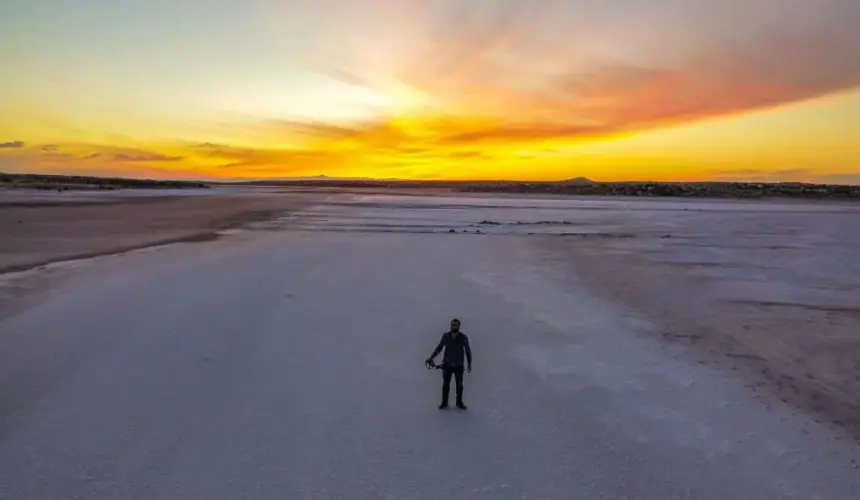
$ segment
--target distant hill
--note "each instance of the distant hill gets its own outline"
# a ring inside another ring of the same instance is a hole
[[[591,185],[595,184],[595,182],[585,177],[577,177],[575,178],[559,181],[558,180],[558,184],[569,185],[577,185],[582,186]]]

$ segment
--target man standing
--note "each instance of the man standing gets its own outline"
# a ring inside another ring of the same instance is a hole
[[[466,371],[471,372],[472,366],[472,355],[469,343],[468,337],[460,331],[460,321],[456,318],[451,321],[450,331],[443,334],[439,343],[425,363],[429,366],[434,366],[434,358],[444,349],[445,350],[441,367],[443,372],[442,401],[438,409],[446,409],[448,405],[451,378],[453,374],[456,382],[456,407],[463,410],[467,408],[463,401],[464,356],[467,363]]]

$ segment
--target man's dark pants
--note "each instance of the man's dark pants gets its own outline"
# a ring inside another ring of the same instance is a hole
[[[462,402],[463,394],[463,384],[464,366],[443,366],[443,376],[442,399],[442,404],[447,404],[449,399],[450,385],[452,375],[454,376],[456,384],[456,392],[457,402]]]

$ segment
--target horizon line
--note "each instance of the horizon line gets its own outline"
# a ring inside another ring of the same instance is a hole
[[[101,176],[70,174],[42,173],[33,172],[21,173],[0,172],[0,175],[11,176],[22,176],[65,177],[71,178],[75,177],[91,179],[115,179],[160,182],[183,182],[222,185],[274,182],[304,182],[308,181],[329,182],[375,182],[457,184],[497,183],[528,184],[556,184],[576,181],[597,184],[711,184],[719,183],[730,184],[784,184],[830,186],[845,186],[854,187],[860,184],[797,181],[783,180],[721,180],[717,179],[705,180],[641,180],[607,181],[595,180],[588,177],[577,177],[554,180],[477,179],[419,179],[397,178],[349,177],[331,177],[324,175],[296,177],[242,178],[211,180],[196,178],[156,178],[119,176]]]

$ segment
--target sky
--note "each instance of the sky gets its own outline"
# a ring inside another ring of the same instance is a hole
[[[583,176],[596,180],[731,180],[860,183],[860,0],[36,0],[2,0],[0,10],[0,171],[191,179],[285,178],[311,176],[434,179],[556,180]]]

